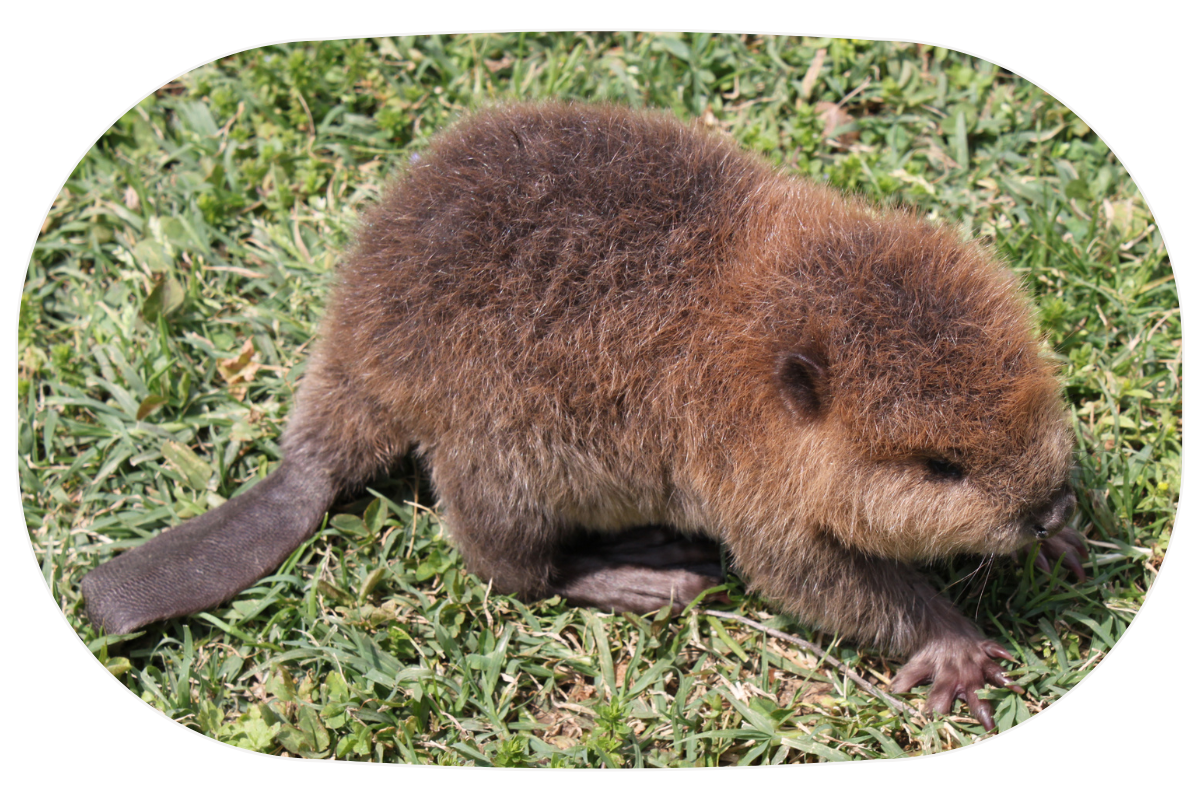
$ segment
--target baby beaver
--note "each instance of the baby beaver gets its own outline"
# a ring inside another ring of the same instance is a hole
[[[1011,685],[994,659],[1009,659],[910,565],[957,554],[1007,555],[1036,541],[1078,573],[1082,545],[1067,523],[1076,503],[1068,485],[1073,443],[1054,370],[1041,354],[1031,308],[1016,279],[976,246],[907,212],[882,210],[777,172],[727,141],[662,115],[615,107],[549,103],[500,107],[478,113],[438,136],[363,221],[357,245],[341,268],[284,437],[282,462],[273,474],[240,495],[99,567],[82,581],[91,620],[113,634],[221,604],[271,571],[316,530],[331,505],[414,450],[428,469],[465,565],[502,592],[643,613],[671,604],[678,609],[721,578],[716,539],[750,586],[808,624],[910,658],[892,684],[897,691],[931,680],[928,708],[943,713],[960,697],[988,728],[992,712],[976,688]]]

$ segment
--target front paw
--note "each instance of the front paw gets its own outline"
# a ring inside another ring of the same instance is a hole
[[[972,713],[988,731],[995,728],[991,703],[977,696],[977,691],[987,684],[1003,688],[1011,686],[1015,692],[1023,693],[993,659],[1015,660],[1007,650],[994,642],[980,638],[952,638],[939,640],[926,645],[915,653],[893,679],[891,688],[895,692],[904,692],[919,684],[933,683],[924,707],[925,711],[945,714],[950,711],[956,698],[964,700]]]
[[[1081,560],[1087,558],[1088,552],[1084,538],[1072,527],[1064,527],[1054,535],[1042,541],[1023,548],[1018,552],[1022,558],[1028,553],[1031,548],[1037,547],[1038,551],[1035,560],[1035,566],[1047,573],[1052,572],[1053,566],[1061,558],[1063,564],[1077,580],[1083,581],[1087,578]]]

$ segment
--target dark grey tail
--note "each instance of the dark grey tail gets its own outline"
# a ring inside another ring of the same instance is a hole
[[[326,471],[285,460],[274,473],[244,493],[213,510],[162,533],[148,543],[116,557],[85,576],[81,584],[91,622],[111,635],[131,632],[153,622],[194,613],[221,604],[275,569],[314,532],[338,493]]]

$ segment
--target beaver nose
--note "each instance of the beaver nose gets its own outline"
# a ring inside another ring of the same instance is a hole
[[[1076,501],[1075,497],[1068,487],[1064,487],[1045,505],[1033,512],[1028,520],[1034,537],[1040,540],[1044,540],[1057,533],[1065,526],[1076,506]]]

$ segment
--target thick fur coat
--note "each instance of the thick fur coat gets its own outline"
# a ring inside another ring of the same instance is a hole
[[[1031,306],[1014,277],[977,246],[906,211],[884,210],[783,175],[724,139],[661,115],[605,106],[542,104],[500,107],[474,115],[438,137],[364,218],[356,247],[339,270],[321,332],[285,436],[283,474],[260,494],[302,507],[286,536],[263,522],[180,526],[176,548],[204,558],[199,541],[241,536],[245,542],[303,540],[330,504],[414,450],[427,465],[466,565],[503,591],[533,598],[565,592],[569,549],[582,533],[611,538],[654,525],[718,540],[751,586],[810,624],[913,658],[900,683],[931,679],[942,697],[971,699],[982,682],[1006,683],[992,658],[1006,656],[927,584],[911,564],[961,553],[1004,555],[1043,537],[1062,546],[1073,505],[1067,482],[1073,446],[1053,368],[1041,354]],[[128,575],[150,575],[173,555],[130,565]],[[122,601],[93,586],[99,618]],[[169,615],[196,610],[170,602]]]

